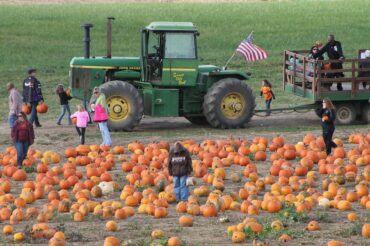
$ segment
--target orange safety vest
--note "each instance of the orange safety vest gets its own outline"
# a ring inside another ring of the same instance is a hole
[[[262,86],[261,89],[261,91],[263,95],[265,100],[270,100],[272,97],[272,93],[271,93],[272,91],[270,87],[266,86]]]

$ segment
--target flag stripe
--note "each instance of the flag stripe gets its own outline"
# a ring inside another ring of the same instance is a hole
[[[246,61],[253,61],[265,59],[268,57],[268,53],[263,49],[252,43],[253,38],[250,34],[246,39],[242,41],[236,50],[238,52],[243,56]]]

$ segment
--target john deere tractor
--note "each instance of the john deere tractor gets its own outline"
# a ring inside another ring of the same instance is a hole
[[[189,22],[153,22],[141,30],[141,53],[139,57],[111,57],[111,34],[112,18],[108,18],[107,31],[107,55],[102,57],[90,57],[90,34],[91,24],[82,25],[85,29],[85,51],[84,57],[74,57],[70,63],[70,86],[72,96],[88,103],[94,86],[99,86],[106,97],[109,110],[108,128],[113,131],[130,131],[138,124],[144,115],[155,117],[184,117],[194,124],[208,124],[217,128],[242,128],[246,126],[253,114],[255,106],[255,99],[251,89],[245,82],[248,78],[246,73],[233,70],[226,70],[213,65],[200,65],[197,47],[197,40],[199,33],[195,25]]]

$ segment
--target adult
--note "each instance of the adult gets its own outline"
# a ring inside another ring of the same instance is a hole
[[[13,83],[7,83],[6,87],[9,94],[9,110],[8,121],[10,128],[12,128],[17,119],[18,116],[17,115],[21,112],[22,104],[22,97],[20,93],[16,90]]]
[[[34,137],[34,132],[32,124],[27,120],[27,117],[25,113],[21,112],[17,114],[18,118],[13,127],[11,132],[11,136],[17,153],[17,165],[20,170],[22,168],[22,164],[24,160],[27,156],[27,154],[29,146],[33,144],[35,136]]]
[[[341,44],[339,41],[336,41],[334,35],[330,34],[328,37],[328,41],[327,44],[314,55],[314,59],[320,56],[322,56],[325,52],[330,60],[340,60],[337,62],[331,62],[331,69],[335,70],[336,69],[343,69],[342,62],[344,58],[344,57]],[[330,78],[339,78],[344,77],[344,74],[341,72],[336,72],[326,75]],[[337,83],[337,90],[342,92],[343,88],[341,83]]]
[[[173,148],[170,150],[168,158],[168,170],[170,175],[173,176],[174,189],[176,196],[177,202],[183,201],[187,201],[189,195],[189,191],[186,185],[186,181],[188,177],[192,171],[192,160],[188,150],[181,145],[183,144],[176,142]]]
[[[362,69],[370,69],[370,50],[366,50],[364,54],[365,58],[360,62],[360,66],[358,66]],[[358,77],[370,77],[370,70],[368,71],[360,71],[358,75]],[[363,88],[366,89],[367,83],[368,82],[362,82]]]
[[[23,81],[23,100],[25,103],[29,103],[31,107],[31,115],[29,120],[32,125],[34,122],[36,127],[41,127],[41,125],[39,121],[36,108],[39,103],[43,101],[43,98],[40,81],[36,78],[36,69],[32,69],[34,68],[28,70],[28,74],[27,78]]]
[[[95,112],[94,117],[94,121],[98,123],[101,134],[103,141],[102,145],[112,146],[112,142],[108,128],[107,124],[108,118],[108,108],[105,95],[101,91],[99,87],[95,87],[93,91],[93,92],[97,99],[96,98],[95,104],[92,104],[91,107]],[[99,108],[101,110],[98,110],[98,106]]]
[[[336,148],[337,146],[332,140],[333,134],[335,130],[335,126],[334,123],[336,116],[336,114],[334,106],[330,99],[324,99],[322,103],[322,108],[319,114],[321,117],[324,142],[325,142],[326,150],[327,155],[331,154],[331,151],[332,147]]]

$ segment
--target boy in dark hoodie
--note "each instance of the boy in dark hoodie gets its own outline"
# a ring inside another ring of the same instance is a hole
[[[189,174],[190,175],[192,171],[192,160],[188,151],[185,147],[184,148],[180,142],[176,142],[174,146],[170,151],[168,159],[168,170],[170,175],[173,176],[174,189],[176,196],[177,202],[183,201],[187,201],[189,195],[189,191],[186,185],[186,181]]]

